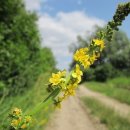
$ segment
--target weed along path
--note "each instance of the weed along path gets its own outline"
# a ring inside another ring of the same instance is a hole
[[[79,89],[79,95],[82,96],[86,96],[94,98],[102,103],[106,106],[115,110],[115,112],[116,112],[121,116],[127,118],[129,118],[130,120],[130,106],[124,103],[122,103],[112,98],[106,96],[97,92],[95,92],[87,88],[82,85],[81,85]]]
[[[62,107],[60,110],[56,110],[56,111],[50,120],[50,121],[47,125],[46,130],[104,130],[102,124],[101,126],[99,122],[96,122],[92,121],[91,117],[90,116],[81,104],[81,103],[78,97],[76,95],[75,97],[71,97],[63,102]]]

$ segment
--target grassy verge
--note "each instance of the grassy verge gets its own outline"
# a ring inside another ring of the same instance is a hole
[[[96,100],[92,98],[84,97],[86,98],[82,98],[82,99],[86,106],[87,107],[91,110],[91,114],[98,117],[99,118],[101,123],[105,124],[108,129],[109,130],[130,130],[130,122],[128,120],[121,117],[115,113],[112,109],[108,108]]]
[[[0,105],[0,121],[1,123],[6,116],[7,118],[7,116],[9,112],[13,107],[17,107],[22,109],[24,112],[28,112],[32,110],[36,105],[43,101],[43,99],[49,94],[46,91],[46,86],[49,75],[50,74],[45,74],[40,76],[34,87],[30,88],[30,90],[29,90],[23,94],[13,97],[7,97]],[[45,125],[49,118],[50,113],[53,111],[53,107],[50,107],[51,103],[51,101],[49,102],[47,102],[41,109],[39,113],[37,113],[33,122],[33,127],[29,129],[32,130],[43,130],[43,126]],[[1,124],[0,126],[0,130],[2,129]]]
[[[130,78],[126,78],[122,77],[123,78],[118,78],[111,80],[107,81],[109,82],[104,83],[94,82],[90,82],[86,83],[86,86],[90,89],[104,94],[111,97],[116,99],[120,101],[125,103],[130,104],[130,88],[129,90],[130,86]]]

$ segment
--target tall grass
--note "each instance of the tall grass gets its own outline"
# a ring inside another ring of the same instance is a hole
[[[121,117],[111,109],[109,108],[108,108],[95,99],[86,97],[84,98],[82,98],[82,99],[86,106],[87,107],[90,109],[92,115],[97,116],[100,120],[101,123],[105,124],[108,129],[109,130],[130,130],[130,122],[126,119]]]
[[[130,104],[130,78],[124,77],[118,77],[120,78],[116,78],[112,80],[107,81],[106,83],[94,82],[90,82],[86,83],[86,86],[90,89],[104,94],[111,97],[116,99],[120,101],[121,102],[125,103]]]
[[[49,74],[44,74],[40,76],[36,83],[34,87],[33,87],[29,90],[24,93],[13,97],[14,96],[6,97],[5,99],[0,105],[0,122],[2,122],[8,115],[8,114],[13,107],[17,107],[22,109],[23,111],[28,113],[34,109],[36,105],[43,101],[43,100],[47,95],[46,88],[47,80],[49,76]],[[53,108],[54,107],[50,107],[51,103],[51,100],[44,105],[44,106],[40,108],[41,110],[35,116],[33,120],[32,127],[28,130],[43,130],[43,127],[46,123],[48,121],[49,115],[52,112]],[[2,130],[2,126],[0,124],[0,130]]]

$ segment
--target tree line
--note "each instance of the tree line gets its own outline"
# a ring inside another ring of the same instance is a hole
[[[37,15],[33,12],[27,11],[24,4],[23,0],[0,0],[0,95],[2,95],[3,91],[7,91],[12,95],[16,94],[19,92],[23,92],[27,88],[32,87],[39,75],[39,74],[44,73],[51,70],[55,68],[55,64],[56,64],[54,57],[50,49],[48,48],[42,48],[41,45],[41,39],[38,28],[36,22],[38,19]]]

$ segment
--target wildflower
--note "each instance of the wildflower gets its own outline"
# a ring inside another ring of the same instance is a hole
[[[11,123],[12,128],[13,127],[17,127],[19,124],[19,120],[13,119]]]
[[[74,53],[74,58],[75,60],[80,62],[82,65],[83,66],[85,67],[83,68],[88,68],[90,65],[89,57],[91,57],[86,53],[90,50],[87,48],[82,48],[78,50],[77,50],[75,54]]]
[[[15,107],[12,111],[12,112],[9,117],[10,117],[11,121],[10,120],[11,123],[10,124],[11,128],[16,129],[14,130],[19,129],[26,129],[29,125],[32,119],[31,116],[27,115],[26,116],[24,115],[23,114],[21,110],[22,109],[16,108]]]
[[[68,90],[68,94],[74,96],[75,94],[75,89],[73,87],[69,87]]]
[[[81,62],[83,66],[85,69],[90,67],[91,63],[90,62],[90,57],[89,57],[85,59]]]
[[[74,59],[77,61],[81,61],[86,57],[86,53],[87,53],[89,49],[87,48],[82,48],[78,50],[77,50],[75,54],[74,55]]]
[[[64,82],[64,78],[62,77],[65,77],[66,71],[64,70],[65,71],[60,71],[57,73],[56,74],[52,73],[52,76],[49,80],[49,81],[53,86],[56,85],[60,84],[63,80]]]
[[[104,49],[105,45],[104,46],[104,41],[99,39],[93,39],[94,45],[99,46],[100,46],[100,51],[102,51]]]
[[[21,109],[17,108],[15,108],[12,110],[12,114],[15,116],[18,116],[22,114],[22,113]]]
[[[81,82],[81,77],[83,74],[83,73],[80,69],[80,67],[77,63],[74,71],[72,74],[72,77],[77,79],[79,84],[80,80]]]

